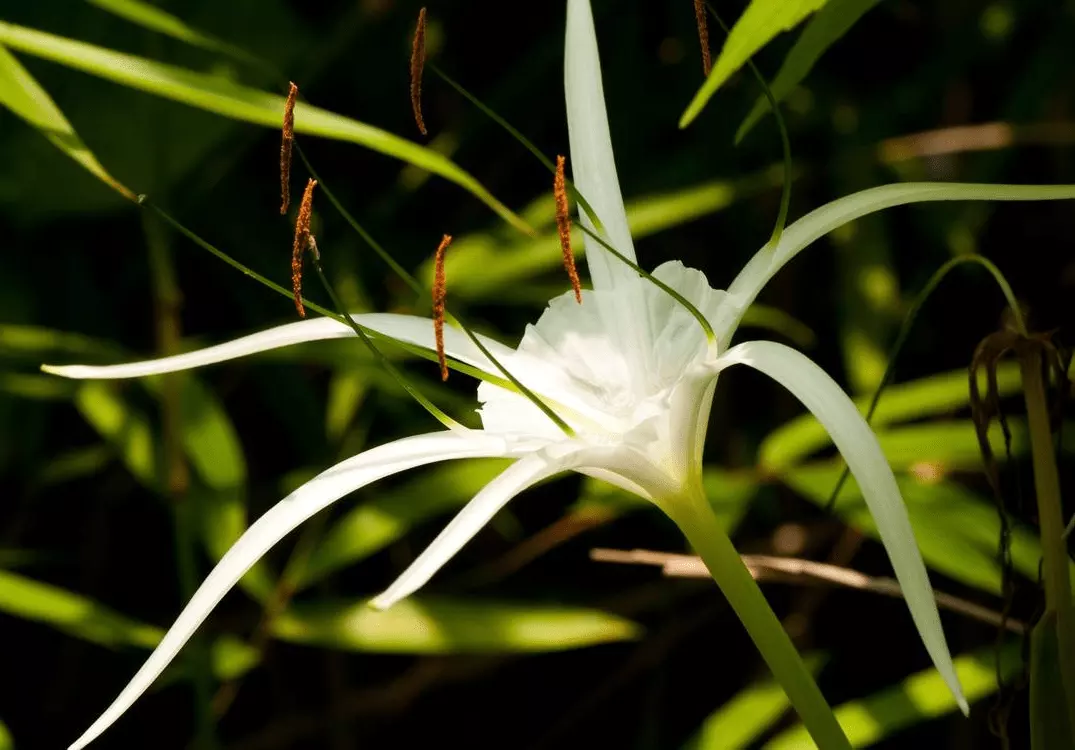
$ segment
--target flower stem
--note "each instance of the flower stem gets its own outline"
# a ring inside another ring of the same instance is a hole
[[[1057,628],[1059,659],[1068,715],[1075,718],[1075,612],[1073,606],[1066,545],[1063,536],[1064,529],[1059,482],[1047,409],[1045,389],[1042,374],[1042,357],[1040,348],[1027,346],[1020,360],[1031,445],[1041,542],[1043,550],[1042,573],[1046,598],[1046,614],[1055,613]]]
[[[775,677],[782,687],[812,738],[821,750],[849,750],[851,746],[810,672],[721,525],[699,487],[661,506],[682,531],[701,558],[742,623]]]

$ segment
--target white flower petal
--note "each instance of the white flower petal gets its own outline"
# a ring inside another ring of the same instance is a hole
[[[733,364],[745,364],[762,372],[782,384],[807,407],[828,431],[856,480],[877,526],[915,624],[928,653],[965,714],[968,708],[953,666],[930,583],[907,512],[891,469],[874,434],[853,403],[836,382],[806,356],[788,346],[768,341],[750,341],[732,348],[718,359],[717,366],[721,368]]]
[[[618,181],[606,112],[597,42],[589,0],[568,0],[565,45],[565,90],[573,183],[596,213],[605,230],[606,238],[620,253],[634,261],[635,254]],[[594,289],[607,289],[616,286],[616,279],[637,279],[637,274],[594,242],[587,241],[588,248],[586,256]],[[582,220],[590,230],[595,228],[580,206]]]
[[[381,594],[371,600],[370,605],[378,609],[386,609],[419,589],[512,499],[529,487],[548,477],[572,467],[580,451],[570,449],[551,456],[549,451],[541,451],[521,458],[499,475],[481,490],[397,579]]]
[[[466,436],[451,432],[439,432],[406,438],[374,448],[344,461],[318,475],[275,505],[253,524],[247,530],[221,559],[174,622],[158,646],[112,704],[68,750],[78,750],[86,746],[117,720],[163,671],[215,606],[251,566],[288,533],[316,513],[350,492],[384,477],[425,464],[453,459],[502,456],[508,452],[507,443],[502,439],[473,432]]]
[[[213,364],[299,343],[356,336],[350,327],[331,318],[321,317],[278,326],[225,343],[170,357],[111,366],[96,366],[76,365],[62,366],[42,365],[44,371],[64,377],[79,379],[115,379],[139,377],[183,370]],[[384,313],[352,315],[359,324],[386,336],[430,350],[435,348],[432,320],[423,317]],[[498,369],[485,357],[462,331],[447,326],[444,331],[446,352],[448,356],[474,366],[498,378],[502,377]],[[482,342],[506,367],[514,354],[513,350],[482,335]]]
[[[1075,186],[1061,185],[1051,186],[948,183],[898,183],[868,189],[833,201],[811,212],[787,227],[775,248],[764,247],[751,259],[728,288],[729,301],[714,328],[722,348],[727,345],[744,312],[771,277],[800,251],[820,237],[850,221],[873,212],[904,204],[935,201],[1020,201],[1070,199],[1075,198]]]

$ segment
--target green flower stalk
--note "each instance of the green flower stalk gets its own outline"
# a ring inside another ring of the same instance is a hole
[[[514,462],[478,493],[372,606],[385,609],[419,589],[510,500],[543,479],[569,471],[596,477],[653,502],[677,524],[701,556],[819,745],[826,748],[850,747],[822,695],[716,519],[701,489],[702,450],[718,375],[733,364],[761,370],[793,393],[825,426],[863,491],[924,646],[963,710],[967,709],[945,640],[927,573],[893,474],[873,433],[842,388],[817,365],[796,350],[767,340],[730,345],[742,315],[774,273],[819,236],[862,215],[896,205],[931,200],[1018,200],[1074,198],[1075,188],[912,183],[880,187],[834,201],[787,227],[778,241],[764,246],[725,291],[712,288],[703,274],[676,261],[663,263],[651,274],[660,284],[640,276],[617,177],[604,100],[597,44],[589,0],[567,0],[565,83],[573,183],[586,205],[579,218],[591,241],[585,253],[592,287],[582,291],[579,305],[572,290],[554,299],[515,349],[483,336],[477,342],[453,326],[443,329],[443,347],[450,361],[479,374],[480,429],[453,428],[407,437],[351,456],[305,483],[256,520],[207,576],[155,650],[116,699],[70,749],[84,748],[117,720],[158,677],[216,605],[252,565],[289,532],[337,500],[384,477],[440,461],[501,456]],[[199,367],[301,342],[355,336],[355,328],[328,317],[291,323],[202,350],[157,360],[112,366],[45,366],[45,371],[71,378],[132,378]],[[412,347],[436,352],[433,321],[422,317],[376,313],[351,316],[360,327]],[[501,367],[510,372],[533,397],[506,386]],[[555,420],[538,403],[554,409]]]

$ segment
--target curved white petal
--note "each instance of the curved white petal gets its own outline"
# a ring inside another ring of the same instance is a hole
[[[877,526],[908,606],[921,638],[934,664],[966,714],[968,707],[952,664],[932,590],[907,512],[892,472],[874,434],[853,403],[834,380],[806,356],[788,346],[768,341],[750,341],[732,348],[717,360],[717,367],[721,368],[733,364],[745,364],[762,372],[780,383],[801,401],[826,428],[855,478]]]
[[[379,479],[421,465],[452,459],[502,456],[509,452],[506,440],[473,432],[465,436],[452,432],[439,432],[406,438],[377,447],[346,460],[323,472],[284,498],[250,526],[222,558],[195,593],[151,655],[111,705],[68,750],[78,750],[86,746],[119,718],[162,672],[214,607],[252,565],[288,533],[316,513],[350,492]]]
[[[565,91],[573,183],[595,212],[605,231],[606,238],[620,253],[634,261],[635,254],[618,181],[606,112],[597,42],[589,0],[568,0],[565,45]],[[635,279],[638,275],[595,243],[587,241],[588,249],[586,255],[594,290],[614,287],[617,279]],[[580,206],[581,219],[592,230],[593,225]]]
[[[546,478],[571,467],[579,451],[568,451],[556,456],[546,451],[539,451],[518,460],[484,487],[456,516],[433,541],[387,589],[369,602],[375,609],[386,609],[418,590],[512,499],[529,487]]]
[[[636,259],[616,171],[606,112],[597,43],[589,0],[568,0],[565,42],[565,88],[572,175],[575,186],[595,213],[604,231],[604,238],[621,254],[632,260]],[[594,291],[614,292],[613,296],[597,301],[605,329],[628,361],[627,371],[639,387],[644,387],[650,378],[648,353],[651,347],[648,317],[643,309],[642,284],[638,274],[595,241],[585,239],[586,258]],[[595,230],[591,217],[579,206],[580,221],[590,230]]]
[[[728,288],[729,301],[714,328],[722,348],[727,345],[745,310],[772,276],[800,251],[823,235],[844,224],[869,213],[904,204],[934,201],[1021,201],[1075,199],[1075,186],[1065,185],[1050,186],[953,183],[927,183],[898,183],[868,189],[833,201],[809,213],[786,228],[776,248],[763,247],[746,265]]]
[[[119,365],[105,366],[70,365],[66,366],[42,365],[44,371],[64,377],[79,379],[115,379],[139,377],[183,370],[221,362],[278,348],[306,342],[356,336],[349,326],[330,318],[320,317],[279,326],[239,338],[229,342],[174,356]],[[423,317],[386,313],[352,314],[356,322],[385,336],[430,350],[435,350],[432,320]],[[502,377],[499,371],[478,349],[465,333],[449,326],[445,328],[445,348],[448,356],[474,366],[498,378]],[[482,342],[497,359],[506,364],[514,354],[513,350],[482,335]]]

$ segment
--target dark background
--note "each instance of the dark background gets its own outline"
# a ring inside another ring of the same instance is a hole
[[[475,595],[608,606],[645,624],[648,634],[638,642],[528,657],[357,655],[274,643],[217,729],[223,747],[418,747],[451,742],[477,747],[679,747],[713,710],[763,671],[752,645],[712,585],[662,579],[651,569],[597,565],[586,558],[591,546],[682,550],[681,537],[653,510],[575,538]],[[885,0],[830,50],[785,107],[797,169],[791,218],[855,190],[905,179],[1072,183],[1075,4],[1042,0],[925,3]],[[156,350],[156,314],[142,216],[7,112],[0,114],[0,320],[94,335],[141,354]],[[142,620],[165,625],[180,608],[171,514],[165,501],[140,487],[117,461],[66,484],[41,485],[52,457],[98,439],[72,407],[0,393],[0,546],[40,553],[26,574],[77,591]],[[1039,330],[1071,331],[1075,289],[1070,202],[938,205],[894,209],[858,226],[869,257],[899,284],[896,310],[871,310],[849,281],[860,269],[851,244],[822,240],[779,275],[761,297],[813,328],[819,341],[808,353],[843,383],[855,386],[845,332],[859,322],[884,352],[909,302],[937,267],[958,250],[977,249],[1002,267]],[[21,55],[111,173],[169,210],[197,233],[286,286],[291,225],[277,214],[279,133],[219,118]],[[691,3],[594,0],[611,128],[624,195],[631,197],[755,173],[779,161],[779,143],[771,119],[763,120],[738,148],[731,138],[759,92],[748,74],[735,76],[687,131],[675,122],[702,79]],[[417,140],[407,93],[410,38],[418,6],[385,1],[176,0],[161,7],[272,62],[315,104]],[[552,155],[567,151],[562,85],[563,4],[472,1],[430,4],[432,59]],[[21,748],[63,747],[89,723],[134,672],[143,654],[82,643],[39,624],[0,614],[0,713]],[[314,364],[237,362],[205,371],[204,379],[225,403],[246,451],[252,516],[278,499],[282,473],[327,465],[342,447],[328,444],[322,424],[328,369]],[[306,138],[300,142],[335,193],[408,269],[422,266],[444,231],[459,235],[498,227],[496,216],[469,194],[437,177],[410,188],[400,163],[348,144]],[[813,589],[776,585],[765,588],[779,614],[812,611],[798,643],[831,654],[820,684],[833,704],[869,693],[929,665],[900,602],[853,592],[827,592],[812,610]],[[181,293],[181,332],[206,343],[294,319],[291,305],[175,235],[168,239]],[[548,191],[549,175],[522,147],[434,76],[426,77],[424,108],[431,134],[459,139],[451,157],[512,208]],[[1002,299],[984,273],[958,270],[926,308],[896,370],[899,380],[966,366],[977,342],[999,326]],[[675,257],[704,270],[714,286],[723,286],[769,235],[780,192],[768,188],[717,212],[636,243],[644,268]],[[706,455],[719,466],[749,467],[761,437],[801,411],[792,398],[750,372],[730,372],[719,387]],[[2,19],[204,70],[221,61],[71,0],[6,1]],[[328,271],[369,309],[406,309],[402,287],[323,202],[315,226]],[[781,524],[798,523],[808,533],[800,555],[824,559],[842,533],[837,520],[775,485],[763,489],[735,538],[743,552],[771,551]],[[877,155],[884,139],[945,127],[989,122],[1066,124],[1044,139],[1031,135],[1009,146],[887,163]],[[186,748],[193,734],[190,686],[181,684],[147,696],[95,746]],[[539,312],[533,291],[566,283],[551,273],[470,303],[469,316],[510,343]],[[898,734],[877,747],[999,747],[986,726],[991,699],[976,704],[969,721],[953,715]],[[380,589],[441,525],[435,519],[392,549],[330,579],[323,592],[356,595]],[[361,411],[371,445],[435,425],[388,386]],[[531,534],[557,520],[577,494],[578,480],[570,476],[532,492],[512,506],[522,529]],[[460,591],[467,572],[503,554],[516,542],[487,529],[429,587],[438,593]],[[248,599],[233,594],[209,621],[209,632],[251,633],[259,611]],[[989,645],[991,628],[945,615],[953,653]],[[879,545],[867,542],[851,567],[884,575],[888,566]],[[756,61],[771,77],[796,36],[779,37]],[[1013,698],[1012,736],[1025,736],[1025,691]],[[1015,614],[1029,618],[1037,601],[1031,583],[1025,581]],[[237,68],[243,82],[283,92],[278,80]],[[971,590],[937,576],[937,587],[974,598]],[[449,387],[468,397],[474,384],[456,375]],[[409,370],[433,382],[434,366],[416,362]],[[33,372],[33,363],[3,362],[14,371]],[[741,4],[720,4],[732,18]]]

